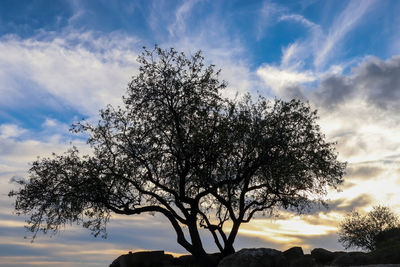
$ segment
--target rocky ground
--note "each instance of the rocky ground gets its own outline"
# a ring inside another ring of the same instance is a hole
[[[219,262],[218,267],[305,267],[340,266],[364,266],[375,267],[382,266],[389,267],[400,266],[400,248],[393,250],[381,250],[368,253],[360,252],[332,252],[322,248],[313,249],[310,254],[304,254],[301,247],[294,247],[282,252],[274,249],[266,248],[259,248],[243,249],[219,261],[218,254],[211,255],[215,261]],[[176,267],[195,267],[197,266],[193,257],[189,255],[182,256],[176,259],[172,255],[166,254],[162,251],[146,251],[126,254],[118,257],[109,267]]]
[[[322,248],[316,248],[312,250],[310,254],[304,254],[301,247],[293,247],[283,252],[269,248],[258,248],[242,249],[227,257],[220,259],[219,254],[215,254],[209,255],[218,267],[312,267],[341,266],[359,266],[378,267],[382,266],[389,267],[400,266],[400,234],[390,235],[379,242],[376,249],[370,252],[349,252],[337,251],[333,252]],[[126,254],[118,257],[109,267],[198,267],[192,255],[187,255],[176,258],[161,251],[146,251]]]

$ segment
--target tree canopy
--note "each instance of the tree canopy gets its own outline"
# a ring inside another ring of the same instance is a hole
[[[200,226],[210,231],[221,254],[226,255],[234,252],[233,244],[241,224],[249,222],[256,214],[281,208],[295,208],[299,211],[311,205],[322,201],[328,187],[335,187],[341,183],[346,163],[338,162],[333,143],[326,141],[316,122],[317,114],[308,104],[299,100],[269,100],[260,96],[255,100],[249,95],[233,100],[222,97],[221,93],[226,87],[225,82],[221,82],[213,65],[205,66],[201,52],[188,56],[173,49],[166,50],[156,47],[152,50],[145,50],[138,60],[140,64],[139,73],[129,84],[123,107],[108,107],[100,111],[101,118],[96,125],[82,121],[72,127],[73,132],[86,134],[94,154],[81,156],[76,147],[63,154],[39,159],[32,164],[29,181],[21,183],[20,189],[10,192],[10,196],[16,197],[15,208],[19,214],[29,214],[28,224],[31,231],[56,231],[67,223],[81,223],[96,235],[103,233],[112,213],[130,215],[152,212],[160,213],[168,219],[176,233],[178,243],[199,259],[206,258],[199,230]],[[229,220],[231,228],[223,227]],[[188,229],[186,234],[182,229],[182,225]],[[207,266],[206,260],[202,260],[202,265]]]
[[[358,211],[352,211],[346,215],[343,221],[341,222],[339,232],[339,240],[347,250],[349,247],[357,247],[371,251],[375,249],[377,244],[377,237],[384,232],[397,227],[400,227],[400,222],[398,216],[396,216],[390,208],[385,206],[374,206],[371,211],[364,215],[359,213]]]

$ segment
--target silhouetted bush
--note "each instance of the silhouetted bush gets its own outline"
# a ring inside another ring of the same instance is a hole
[[[397,228],[392,228],[384,231],[378,234],[375,238],[376,247],[377,249],[386,247],[390,247],[396,245],[400,245],[400,227],[395,227]]]
[[[384,234],[384,232],[399,226],[399,218],[391,211],[389,207],[381,206],[375,206],[370,212],[365,215],[363,215],[356,211],[353,211],[347,214],[345,218],[340,225],[339,236],[339,241],[343,244],[346,249],[352,247],[357,247],[371,251],[375,249],[378,242],[376,238],[384,239],[387,234]]]

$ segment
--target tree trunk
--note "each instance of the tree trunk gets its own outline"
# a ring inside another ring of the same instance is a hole
[[[197,252],[195,252],[192,254],[196,260],[198,264],[202,267],[216,267],[217,265],[217,263],[213,261],[207,253],[202,249]]]
[[[223,258],[232,254],[235,253],[235,248],[234,250],[233,244],[227,243],[224,248],[222,252],[221,253],[222,258]]]
[[[198,263],[201,267],[216,267],[216,263],[211,260],[209,256],[204,249],[202,243],[199,232],[198,233],[197,222],[195,218],[195,217],[190,220],[188,220],[188,224],[187,224],[192,243],[192,254]]]
[[[222,252],[222,257],[225,257],[234,253],[235,253],[235,248],[234,250],[233,244],[238,232],[240,225],[240,223],[234,222],[230,233],[227,240],[224,245],[224,248]]]

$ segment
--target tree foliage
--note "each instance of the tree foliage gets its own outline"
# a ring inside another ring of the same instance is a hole
[[[383,206],[374,206],[372,210],[365,215],[363,215],[356,211],[353,211],[347,214],[340,225],[339,236],[339,240],[344,246],[347,249],[351,247],[357,247],[368,250],[373,250],[376,248],[377,240],[377,236],[388,230],[395,228],[400,226],[398,217],[391,211],[389,207]]]
[[[321,202],[328,186],[335,187],[341,183],[345,164],[338,161],[333,144],[326,141],[316,122],[317,116],[307,103],[296,100],[287,102],[279,100],[271,101],[261,97],[254,101],[249,94],[238,100],[224,99],[220,92],[227,86],[218,79],[218,74],[213,65],[205,66],[200,52],[189,57],[172,49],[166,50],[156,47],[152,50],[145,50],[138,60],[140,64],[139,74],[129,83],[123,107],[108,107],[100,111],[101,118],[96,125],[83,121],[73,126],[74,132],[87,134],[93,155],[80,156],[76,147],[63,154],[37,160],[30,170],[30,180],[18,190],[9,193],[16,198],[15,208],[21,214],[29,214],[30,231],[55,231],[67,223],[81,223],[95,234],[105,233],[105,227],[112,213],[130,215],[152,212],[163,214],[170,222],[176,233],[178,243],[199,259],[205,255],[199,231],[200,227],[209,230],[219,250],[225,255],[234,252],[233,244],[241,224],[249,222],[255,214],[279,208],[296,208],[300,211],[313,203]],[[223,226],[230,221],[230,230]],[[182,226],[188,228],[188,233],[184,233]]]

